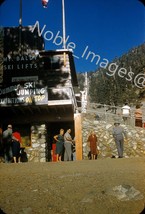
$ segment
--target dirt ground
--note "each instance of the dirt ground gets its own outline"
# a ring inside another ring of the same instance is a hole
[[[58,163],[54,162],[40,163],[30,163],[10,164],[0,163],[0,208],[7,214],[61,214],[59,213],[68,214],[139,214],[143,210],[145,202],[145,158],[125,158],[119,159],[103,158],[105,159],[76,161],[72,162],[62,162]],[[134,200],[122,201],[114,196],[107,194],[108,189],[121,185],[128,185],[132,186],[142,194],[143,198],[139,200]]]

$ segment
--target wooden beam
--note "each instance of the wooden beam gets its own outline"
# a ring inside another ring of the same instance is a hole
[[[55,106],[68,105],[72,105],[72,101],[70,100],[50,100],[52,101],[48,101],[48,106]]]
[[[79,114],[74,114],[74,119],[75,129],[75,133],[76,149],[76,160],[82,160],[82,152],[83,154],[82,147],[82,125],[81,114],[77,113]]]

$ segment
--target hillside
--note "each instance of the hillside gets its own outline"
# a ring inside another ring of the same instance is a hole
[[[90,102],[92,102],[115,105],[121,105],[126,101],[133,104],[140,102],[145,99],[145,48],[145,44],[143,44],[130,50],[129,52],[109,63],[108,64],[102,63],[102,67],[97,70],[93,72],[88,71],[89,89],[89,98]],[[84,75],[82,73],[78,73],[78,79],[80,84],[80,88],[83,88],[84,79]]]

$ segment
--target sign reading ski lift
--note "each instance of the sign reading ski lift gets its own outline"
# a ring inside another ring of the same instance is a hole
[[[32,81],[42,80],[46,80],[47,77],[51,75],[52,76],[55,72],[55,75],[64,77],[66,73],[68,74],[70,70],[69,61],[69,56],[67,52],[65,55],[66,66],[64,68],[64,55],[62,51],[62,53],[51,51],[53,52],[50,51],[45,57],[45,53],[44,51],[44,55],[28,55],[16,56],[10,57],[8,56],[4,58],[3,73],[3,81],[4,85],[11,84],[9,83],[16,82],[22,82],[25,78],[25,81],[29,80]]]

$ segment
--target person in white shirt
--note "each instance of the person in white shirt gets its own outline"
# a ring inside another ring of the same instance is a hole
[[[126,102],[125,104],[122,108],[122,114],[123,120],[125,125],[128,125],[129,124],[130,112],[130,108]]]

